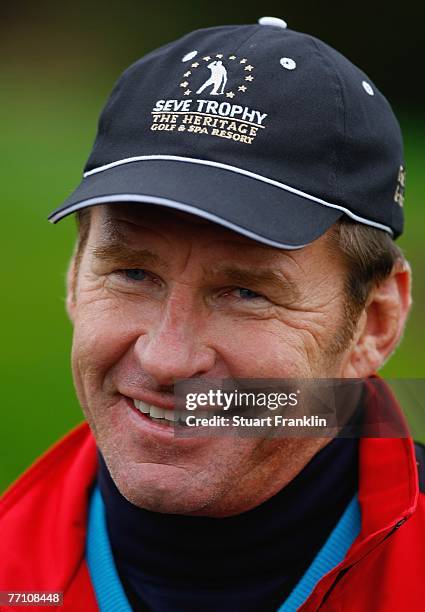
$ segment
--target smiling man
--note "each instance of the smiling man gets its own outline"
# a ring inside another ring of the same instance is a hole
[[[154,511],[224,516],[247,510],[274,494],[292,479],[325,441],[309,438],[284,443],[214,438],[208,441],[175,439],[166,418],[163,423],[141,416],[134,400],[173,412],[173,385],[178,380],[206,376],[220,379],[281,376],[302,378],[354,376],[370,370],[369,354],[351,364],[349,354],[335,348],[345,334],[344,267],[325,237],[300,250],[286,252],[265,246],[218,225],[148,207],[120,206],[99,206],[91,211],[89,236],[78,269],[72,268],[68,309],[74,325],[73,366],[78,395],[114,479],[123,495],[134,503]],[[328,274],[339,280],[329,288]],[[397,280],[391,279],[394,292],[398,292]],[[295,455],[288,463],[288,450]]]
[[[176,384],[182,381],[253,379],[354,379],[367,382],[356,403],[356,419],[376,408],[401,416],[390,390],[370,379],[396,349],[410,308],[410,268],[394,241],[403,230],[404,165],[399,127],[389,105],[366,75],[333,49],[312,37],[289,30],[281,19],[263,18],[258,25],[230,26],[197,31],[144,57],[122,74],[102,114],[97,137],[80,186],[49,218],[54,222],[76,212],[79,238],[68,274],[67,310],[74,327],[72,367],[76,391],[87,421],[45,454],[7,493],[2,502],[0,530],[8,551],[0,563],[0,591],[60,591],[65,610],[243,611],[274,610],[421,610],[424,602],[424,496],[420,492],[414,446],[407,432],[394,437],[268,436],[176,436]],[[210,60],[222,62],[228,76],[221,93],[199,100],[196,93],[206,80]]]

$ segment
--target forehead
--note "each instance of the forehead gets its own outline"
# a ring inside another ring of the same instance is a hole
[[[340,259],[328,237],[329,231],[311,244],[296,250],[284,250],[261,243],[211,221],[183,212],[162,206],[148,204],[120,203],[93,207],[91,228],[95,225],[95,231],[91,238],[91,242],[103,244],[124,245],[138,248],[143,238],[155,251],[159,241],[167,247],[167,258],[173,258],[190,247],[196,247],[199,254],[202,250],[209,258],[212,252],[215,259],[237,262],[250,266],[265,265],[274,268],[283,267],[296,276],[302,275],[313,276],[316,267],[323,269],[342,266]]]

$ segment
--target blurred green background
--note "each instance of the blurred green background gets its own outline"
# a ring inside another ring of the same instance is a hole
[[[191,30],[226,23],[254,23],[262,14],[286,18],[291,28],[311,33],[333,45],[366,71],[391,102],[401,122],[405,141],[407,167],[406,234],[400,241],[412,265],[414,276],[414,306],[403,343],[382,372],[386,377],[425,378],[423,331],[425,324],[424,198],[425,190],[423,145],[425,133],[422,92],[423,40],[420,4],[409,2],[390,4],[318,2],[292,3],[287,9],[282,2],[237,2],[227,3],[122,1],[114,6],[99,2],[85,3],[74,1],[7,4],[2,9],[0,40],[2,85],[0,103],[2,122],[2,242],[3,286],[1,304],[3,348],[1,355],[2,391],[2,422],[0,437],[0,490],[6,486],[55,440],[82,419],[74,394],[69,363],[72,330],[64,311],[65,272],[76,234],[72,217],[53,227],[45,218],[78,183],[95,134],[97,118],[110,89],[122,70],[144,53]],[[411,417],[415,431],[425,440],[425,413],[419,409]]]

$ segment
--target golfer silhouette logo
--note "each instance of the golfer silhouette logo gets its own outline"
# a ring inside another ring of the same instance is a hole
[[[207,67],[212,71],[210,76],[197,91],[196,94],[201,94],[208,86],[213,86],[210,95],[220,95],[224,93],[224,89],[226,85],[227,81],[227,71],[221,60],[217,60],[210,63]]]

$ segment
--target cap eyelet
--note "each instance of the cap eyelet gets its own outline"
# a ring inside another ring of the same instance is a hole
[[[288,70],[294,70],[296,67],[296,63],[293,59],[285,57],[283,57],[280,59],[280,63],[282,67]]]
[[[268,26],[273,26],[285,29],[287,28],[287,23],[282,19],[274,17],[265,16],[258,19],[258,23],[261,25]]]
[[[363,88],[369,96],[374,96],[374,91],[372,87],[368,82],[364,80],[362,83]]]
[[[186,62],[194,58],[198,53],[197,49],[192,51],[184,55],[181,61],[184,62]]]

